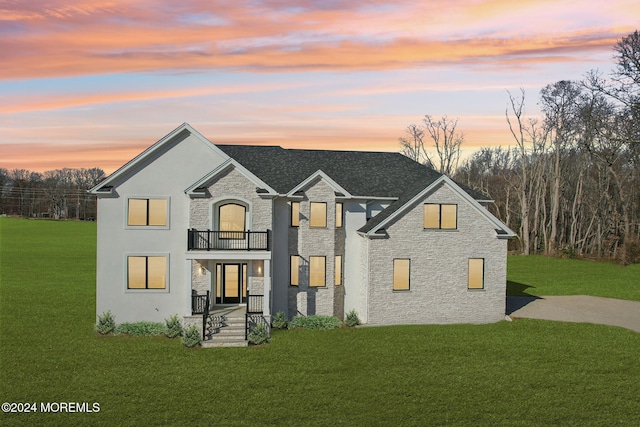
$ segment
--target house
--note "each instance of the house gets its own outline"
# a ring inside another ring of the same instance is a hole
[[[287,316],[321,314],[343,316],[354,309],[364,323],[375,325],[426,323],[484,323],[502,320],[505,313],[507,239],[515,234],[487,210],[488,197],[461,186],[450,179],[397,153],[286,149],[276,146],[214,145],[185,122],[89,191],[98,197],[97,314],[111,310],[117,321],[161,321],[176,313],[190,322],[203,311],[204,295],[210,294],[206,309],[247,307],[268,322],[272,314],[282,310]]]

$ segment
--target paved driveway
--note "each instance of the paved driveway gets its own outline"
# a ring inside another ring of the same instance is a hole
[[[618,326],[640,332],[640,302],[590,296],[580,295],[576,296],[559,296],[527,297],[507,296],[507,314],[514,318],[529,318],[571,322],[592,323]]]

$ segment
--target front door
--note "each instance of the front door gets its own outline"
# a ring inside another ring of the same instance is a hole
[[[239,304],[244,303],[246,298],[247,268],[247,263],[225,263],[216,265],[217,276],[216,293],[216,304]]]

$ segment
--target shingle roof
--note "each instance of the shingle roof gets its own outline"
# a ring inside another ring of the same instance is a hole
[[[286,149],[276,146],[216,145],[223,151],[238,162],[279,193],[284,195],[320,169],[337,183],[354,196],[385,197],[398,197],[396,201],[366,223],[359,231],[364,232],[370,231],[420,192],[439,178],[441,174],[398,153],[349,151]],[[462,185],[459,186],[476,200],[489,200],[487,196]]]
[[[281,194],[288,192],[318,170],[321,170],[354,196],[399,197],[409,185],[419,180],[425,186],[437,179],[440,174],[398,153],[378,152],[286,149],[276,146],[218,145],[218,147]]]

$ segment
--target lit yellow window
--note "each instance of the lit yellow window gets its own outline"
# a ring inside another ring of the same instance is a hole
[[[393,259],[393,290],[410,290],[410,259]]]
[[[226,204],[219,207],[219,231],[224,231],[228,233],[220,233],[220,238],[225,239],[244,239],[245,223],[245,213],[246,211],[244,206],[236,204]]]
[[[150,289],[162,289],[166,288],[166,257],[160,256],[151,256],[147,258],[147,287]]]
[[[300,202],[291,202],[291,226],[294,227],[298,227],[299,225],[300,211]]]
[[[166,199],[150,199],[148,213],[149,211],[149,226],[166,226],[167,210],[167,203]]]
[[[298,286],[299,284],[299,256],[295,255],[291,255],[293,256],[290,256],[290,284],[293,286]]]
[[[310,256],[309,259],[309,286],[314,287],[324,287],[326,284],[326,260],[324,256]]]
[[[338,255],[336,256],[335,257],[335,286],[340,286],[342,283],[342,256]]]
[[[310,216],[309,227],[327,227],[327,208],[326,203],[322,202],[310,202]]]
[[[127,224],[130,226],[167,226],[167,199],[135,199],[133,198],[128,200],[128,213]]]
[[[468,260],[468,289],[484,289],[484,259],[480,258],[472,258]]]
[[[446,229],[457,229],[457,205],[453,204],[442,204],[441,207],[441,227],[439,228]]]
[[[167,257],[163,256],[128,256],[128,289],[165,289],[167,281],[166,273],[167,267]]]
[[[146,257],[130,256],[128,259],[128,289],[146,289]]]
[[[436,204],[424,204],[424,228],[440,228],[440,205]]]
[[[343,226],[343,203],[339,202],[337,203],[336,204],[336,210],[335,214],[336,216],[335,220],[336,228],[342,228]]]
[[[424,229],[457,229],[457,205],[453,204],[424,204]]]

